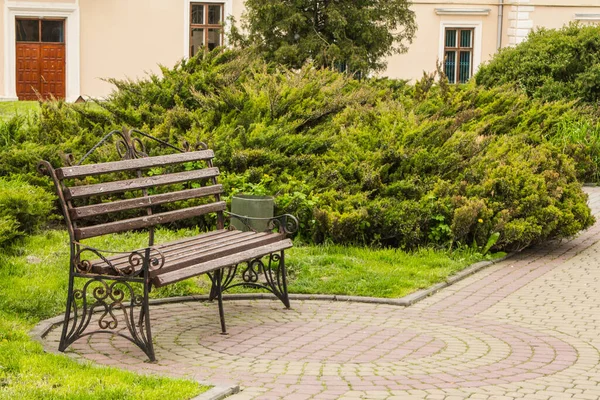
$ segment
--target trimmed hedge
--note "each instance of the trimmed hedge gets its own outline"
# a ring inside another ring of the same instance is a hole
[[[451,86],[427,76],[415,86],[388,80],[355,81],[344,75],[307,66],[298,72],[272,66],[231,49],[202,53],[170,69],[162,68],[163,77],[151,76],[139,82],[113,81],[118,90],[101,107],[45,103],[39,120],[32,124],[29,138],[0,153],[1,174],[32,168],[29,157],[60,151],[80,154],[92,146],[102,132],[125,125],[139,128],[171,142],[207,142],[215,151],[226,191],[237,190],[249,193],[275,195],[278,211],[296,213],[301,219],[301,238],[306,241],[379,245],[412,248],[424,245],[485,244],[496,231],[500,233],[496,249],[517,249],[540,241],[571,236],[594,223],[576,175],[576,163],[552,141],[569,121],[579,121],[585,113],[567,102],[541,103],[506,87],[488,90],[474,85]],[[98,153],[95,161],[107,159],[107,153]]]

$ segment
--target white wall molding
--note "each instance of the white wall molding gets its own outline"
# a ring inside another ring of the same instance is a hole
[[[508,14],[509,26],[507,31],[508,37],[508,44],[512,46],[521,43],[527,38],[533,27],[533,20],[531,17],[531,13],[535,11],[535,6],[531,4],[530,0],[514,0],[511,4],[510,10]]]
[[[440,26],[439,43],[438,60],[443,63],[444,58],[445,38],[445,32],[446,28],[474,28],[473,49],[473,76],[477,72],[481,63],[482,55],[482,28],[483,22],[479,21],[478,22],[468,21],[441,21]]]
[[[80,95],[80,24],[79,5],[72,3],[50,3],[5,1],[4,10],[4,93],[2,97],[5,100],[16,100],[16,52],[15,21],[16,17],[52,17],[65,18],[66,41],[65,46],[66,59],[65,74],[65,100],[73,103]]]
[[[233,16],[233,7],[232,0],[184,0],[184,13],[183,17],[184,23],[183,25],[184,29],[183,33],[184,35],[184,39],[183,58],[189,58],[190,46],[190,7],[191,3],[215,3],[224,5],[224,24],[227,24],[230,16]],[[225,31],[224,44],[227,44],[227,33]]]
[[[575,13],[574,18],[575,20],[580,21],[600,21],[600,13]]]
[[[469,15],[482,16],[486,16],[490,14],[491,10],[490,8],[435,8],[435,13],[438,15]]]

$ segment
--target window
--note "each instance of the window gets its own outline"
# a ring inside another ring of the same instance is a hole
[[[34,19],[20,19],[16,19],[16,42],[27,42],[60,43],[64,43],[64,20]]]
[[[447,76],[450,83],[465,83],[471,78],[473,71],[473,48],[474,28],[446,28],[444,39],[444,71]]]
[[[205,49],[211,50],[223,44],[223,24],[224,4],[218,3],[190,3],[190,57],[195,55],[199,51]]]

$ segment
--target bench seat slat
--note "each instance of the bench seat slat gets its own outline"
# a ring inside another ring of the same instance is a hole
[[[146,177],[88,185],[69,187],[64,190],[64,195],[67,200],[88,197],[96,195],[103,195],[142,189],[151,187],[178,183],[207,178],[212,178],[218,176],[219,172],[218,168],[205,168],[203,169]]]
[[[197,198],[223,193],[222,184],[205,187],[185,190],[174,192],[135,198],[91,205],[87,206],[77,207],[70,210],[70,215],[73,220],[122,211],[162,204],[172,202]]]
[[[191,253],[184,257],[179,257],[169,261],[159,270],[150,271],[150,277],[161,275],[176,270],[184,269],[202,262],[206,262],[211,260],[220,258],[269,244],[281,241],[283,236],[279,234],[267,234],[261,233],[247,238],[234,241],[230,243],[222,243],[209,246],[204,250]]]
[[[258,234],[253,232],[244,232],[238,231],[239,233],[235,235],[224,235],[217,237],[213,237],[210,241],[200,240],[192,242],[184,246],[174,248],[170,247],[165,250],[159,247],[159,249],[167,258],[167,263],[171,265],[178,263],[179,260],[192,256],[198,252],[203,251],[210,248],[227,246],[234,243],[238,243],[247,240],[251,237],[262,236],[269,234],[267,233],[262,233]],[[119,266],[123,265],[123,259],[118,262]]]
[[[106,234],[115,233],[119,232],[144,228],[160,224],[168,223],[184,219],[200,216],[208,213],[222,211],[226,209],[226,203],[222,201],[209,204],[146,216],[139,217],[118,221],[86,227],[78,228],[74,230],[76,240],[85,239]]]
[[[55,170],[58,179],[78,178],[88,176],[139,169],[145,169],[186,162],[206,160],[214,158],[214,152],[210,150],[197,151],[175,154],[119,161],[87,165],[64,167]]]
[[[175,260],[184,257],[181,255],[189,255],[202,250],[220,245],[225,245],[228,243],[237,242],[255,234],[254,232],[231,231],[227,230],[220,230],[218,234],[211,232],[202,234],[193,238],[188,238],[188,240],[171,242],[155,246],[165,257],[167,263],[172,264]],[[120,254],[106,259],[116,268],[127,268],[129,264],[129,254]],[[112,267],[108,265],[103,261],[99,259],[92,261],[93,269],[98,273],[112,274],[113,270]]]
[[[259,247],[282,240],[283,235],[275,233],[265,233],[245,232],[244,235],[226,237],[203,243],[193,248],[188,248],[185,253],[172,254],[159,248],[165,257],[165,263],[161,269],[157,269],[151,270],[150,275],[152,277],[200,263]],[[113,268],[99,260],[92,262],[92,272],[100,274],[115,274]],[[118,263],[113,263],[117,268],[128,269],[128,264],[127,260],[122,260]],[[136,271],[140,269],[141,265],[136,267]]]
[[[199,263],[183,269],[179,269],[156,276],[152,281],[155,287],[160,287],[222,268],[235,265],[245,261],[249,261],[262,256],[272,253],[287,249],[292,247],[292,242],[289,238],[269,244],[240,252],[208,261]]]

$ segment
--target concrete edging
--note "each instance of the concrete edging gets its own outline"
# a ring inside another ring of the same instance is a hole
[[[214,386],[207,391],[189,400],[219,400],[223,399],[228,396],[238,393],[240,389],[238,385],[232,386]],[[209,383],[199,382],[205,385],[210,385]]]

